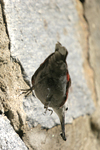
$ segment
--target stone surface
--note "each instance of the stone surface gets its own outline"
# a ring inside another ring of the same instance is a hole
[[[1,115],[0,116],[0,150],[28,150],[24,143],[20,138],[19,135],[17,135],[10,123],[11,122],[7,119],[8,118]]]
[[[66,127],[67,142],[63,141],[60,135],[61,127],[58,125],[48,130],[44,128],[41,128],[41,125],[37,125],[39,119],[45,127],[44,120],[49,128],[50,127],[58,122],[57,116],[50,117],[48,113],[47,116],[43,116],[41,112],[44,112],[43,106],[37,99],[33,99],[31,96],[23,100],[23,96],[19,96],[20,90],[22,88],[28,88],[28,87],[23,80],[22,75],[22,71],[16,59],[12,59],[9,47],[13,45],[13,41],[16,39],[17,33],[19,34],[19,27],[15,34],[13,31],[13,21],[10,25],[6,23],[12,19],[10,13],[15,17],[15,28],[18,22],[18,18],[22,17],[24,14],[18,16],[20,7],[16,7],[18,2],[20,6],[24,1],[18,0],[16,4],[15,0],[10,1],[5,0],[6,5],[1,7],[0,8],[0,113],[4,115],[0,115],[0,141],[0,146],[2,145],[2,148],[0,147],[0,150],[3,150],[3,147],[8,150],[10,149],[4,147],[7,146],[13,149],[16,148],[15,144],[23,145],[22,148],[26,148],[22,141],[19,137],[14,131],[14,130],[22,136],[23,140],[29,149],[30,150],[51,149],[58,150],[63,150],[67,149],[72,150],[100,150],[100,109],[99,104],[93,116],[85,115],[74,120],[73,120],[72,124],[66,124],[65,129]],[[89,46],[87,34],[88,34],[86,23],[83,17],[83,12],[81,2],[80,4],[78,0],[74,1],[70,1],[66,0],[68,1],[63,1],[62,6],[60,4],[60,8],[59,16],[55,16],[59,22],[62,18],[63,22],[60,22],[59,31],[61,31],[63,23],[66,19],[66,24],[71,25],[64,28],[64,35],[60,33],[59,35],[57,32],[57,38],[63,45],[67,47],[69,51],[69,55],[68,62],[71,75],[76,78],[72,78],[73,85],[71,91],[70,91],[69,103],[68,105],[71,110],[69,116],[66,112],[66,121],[71,122],[73,113],[75,113],[74,117],[80,115],[79,110],[79,106],[82,110],[82,114],[90,113],[92,109],[92,100],[88,93],[88,88],[86,84],[86,80],[84,77],[83,67],[84,67],[83,51],[87,51],[88,55],[88,48],[87,43]],[[37,54],[40,60],[35,59],[37,65],[44,60],[44,56],[48,55],[53,49],[49,52],[48,46],[52,48],[55,45],[56,39],[49,25],[50,24],[54,23],[51,16],[52,23],[48,17],[48,25],[45,19],[43,24],[45,28],[45,31],[50,38],[45,38],[52,44],[46,43],[44,48],[41,46],[38,35],[34,41],[38,41],[35,47],[41,47],[41,51],[37,48],[38,52],[42,52],[43,56]],[[55,12],[55,9],[58,10],[58,1],[50,1],[50,8],[47,2],[48,9],[49,8],[47,12],[43,4],[41,8],[43,12],[44,11],[48,13],[52,16],[52,13],[50,14],[51,11]],[[34,19],[35,14],[37,15],[36,22],[38,17],[43,19],[41,13],[40,9],[37,10],[38,4],[37,6],[38,0],[35,6],[34,4],[34,11],[35,13],[31,14],[31,10],[24,16],[26,19],[28,13],[32,15],[28,15],[28,17]],[[30,127],[36,125],[38,126],[27,131],[26,124],[26,113],[28,122]],[[30,1],[25,2],[21,10],[23,11],[23,9],[25,6],[30,9],[33,6],[27,7]],[[78,98],[77,95],[82,98],[77,101],[71,101],[70,99],[75,95],[75,100]],[[88,102],[90,101],[87,111],[83,110],[85,103],[87,108],[86,99]],[[74,68],[75,72],[73,70],[74,65],[79,69],[79,65],[83,74],[81,78],[80,71]],[[71,5],[64,11],[63,11],[65,2]],[[83,93],[84,90],[89,98],[89,99],[82,97]],[[11,26],[8,31],[10,31],[8,36],[7,35],[6,25]],[[77,93],[75,94],[75,87],[77,90],[77,85],[81,85],[78,91],[76,90]],[[72,56],[79,60],[75,61],[74,62],[71,60]],[[14,9],[17,10],[16,15],[12,13]],[[88,69],[84,71],[86,71],[86,75],[90,73]],[[87,9],[95,7],[98,5],[93,5]],[[3,8],[7,8],[5,10],[6,15],[4,15]],[[5,115],[10,119],[10,123],[7,118],[3,116]],[[10,7],[9,12],[6,12],[8,7]],[[26,27],[27,37],[29,33]],[[20,38],[18,38],[19,44],[23,44],[20,42]],[[81,58],[81,64],[77,65]],[[10,32],[13,32],[13,37],[10,34]],[[32,75],[28,72],[27,71],[29,77]],[[78,22],[73,22],[75,18]],[[7,7],[8,3],[12,6]],[[73,15],[71,17],[71,13],[74,11]],[[49,123],[47,124],[46,120],[47,118]],[[23,20],[24,23],[27,24],[27,22]],[[10,37],[11,42],[9,42],[9,36]],[[81,108],[78,104],[82,104]],[[41,44],[42,42],[42,34],[41,37]],[[82,94],[79,96],[79,91]],[[34,29],[37,27],[33,25]],[[64,12],[68,9],[67,13]],[[38,106],[37,100],[40,105]],[[24,24],[22,27],[24,30]],[[61,41],[59,40],[61,35]],[[72,45],[71,43],[70,39],[72,40]],[[30,43],[31,48],[34,50],[31,45]],[[72,51],[74,48],[74,54]],[[29,69],[31,70],[33,75],[33,70]],[[24,104],[24,110],[22,109]],[[12,134],[14,137],[12,140]],[[6,143],[4,142],[7,138]],[[20,148],[17,147],[17,149],[22,149]],[[41,33],[40,29],[36,34],[40,31]],[[17,42],[15,42],[17,47]],[[27,52],[25,50],[24,54]],[[13,56],[15,54],[12,52]],[[92,56],[91,60],[94,58]],[[35,120],[37,116],[37,121]],[[18,137],[16,141],[16,136]],[[68,17],[67,14],[70,14]],[[77,16],[77,19],[74,17]],[[11,37],[16,38],[12,39]],[[88,60],[86,56],[85,54],[86,59]],[[37,13],[39,10],[39,14]],[[66,14],[63,16],[64,13]],[[70,31],[72,34],[71,36]],[[34,69],[35,71],[35,64]],[[12,129],[11,124],[13,127]],[[38,29],[38,23],[37,26]],[[17,54],[17,48],[16,51]],[[73,65],[71,63],[72,61]]]
[[[19,90],[23,85],[23,83],[25,87],[25,82],[24,84],[23,80],[20,67],[10,56],[9,43],[9,41],[4,24],[4,18],[1,5],[0,6],[0,113],[5,113],[9,119],[10,119],[11,123],[16,131],[20,131],[24,124],[25,127],[26,117],[24,109],[23,111],[23,106],[22,104],[23,100],[21,96],[19,98]]]
[[[89,61],[91,66],[94,71],[94,76],[95,90],[97,103],[97,107],[95,112],[93,114],[91,118],[91,127],[96,138],[97,138],[100,144],[100,41],[99,43],[100,35],[100,15],[99,17],[100,11],[100,1],[98,0],[93,1],[87,0],[86,0],[84,6],[86,20],[87,20],[89,28],[89,38],[88,36],[89,42]]]
[[[89,36],[90,36],[89,32],[89,28],[86,18],[84,10],[84,2],[83,5],[78,1],[80,0],[76,0],[77,3],[76,8],[78,13],[79,19],[77,27],[78,32],[79,36],[78,39],[82,49],[82,53],[83,63],[84,73],[85,77],[88,87],[91,91],[92,95],[92,98],[96,106],[97,101],[96,100],[95,86],[94,79],[94,72],[90,64],[89,59],[90,55],[89,57]]]
[[[93,101],[91,98],[91,94],[88,88],[84,77],[82,65],[83,65],[82,54],[82,49],[80,44],[78,40],[79,36],[77,28],[79,19],[78,14],[76,10],[76,1],[70,0],[64,1],[66,0],[60,1],[59,0],[53,1],[44,0],[42,1],[36,1],[38,2],[32,0],[28,1],[20,1],[4,0],[4,10],[7,22],[7,24],[11,45],[11,54],[20,60],[28,75],[30,80],[35,71],[39,65],[43,62],[46,57],[54,51],[55,44],[58,40],[69,50],[68,61],[69,70],[72,80],[72,90],[69,94],[68,103],[69,110],[66,114],[66,123],[71,123],[73,119],[79,117],[80,115],[91,114],[94,109]],[[44,111],[43,106],[39,100],[31,96],[24,100],[23,104],[27,117],[28,124],[31,126],[35,126],[38,123],[45,127],[49,128],[59,123],[59,119],[55,113],[51,116],[47,115],[43,116]]]
[[[100,11],[100,1],[98,0],[93,1],[89,0],[86,0],[84,7],[85,11],[85,15],[89,26],[89,34],[90,32],[89,37],[89,57],[90,55],[89,60],[92,68],[93,68],[95,75],[95,79],[94,79],[96,87],[97,98],[99,102],[99,106],[100,104],[100,39],[99,41],[100,37],[100,15],[99,17]]]
[[[80,117],[74,120],[73,123],[74,124],[67,124],[65,130],[66,128],[66,132],[67,140],[66,142],[62,140],[62,139],[59,132],[58,131],[60,130],[60,126],[55,127],[47,131],[44,129],[45,130],[41,130],[40,126],[37,127],[27,132],[26,133],[23,138],[23,141],[24,139],[26,145],[28,146],[30,150],[45,150],[49,149],[56,150],[66,150],[64,149],[73,150],[99,150],[100,148],[100,143],[98,139],[97,141],[94,135],[91,131],[90,125],[90,121],[88,116],[83,116],[85,117]]]

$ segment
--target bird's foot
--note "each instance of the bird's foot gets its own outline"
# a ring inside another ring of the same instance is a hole
[[[21,90],[21,94],[19,96],[23,94],[25,94],[25,98],[26,97],[32,92],[33,97],[34,95],[32,91],[32,88],[29,89],[19,89]]]
[[[31,90],[29,89],[21,89],[21,94],[19,95],[25,94],[25,98],[26,97],[31,93]]]
[[[46,109],[43,114],[45,115],[47,111],[47,110],[52,112],[51,113],[50,115],[52,115],[53,111],[52,109],[47,109],[49,108],[46,106],[43,107]]]
[[[52,109],[47,109],[52,112],[51,113],[50,115],[52,115],[53,111]]]

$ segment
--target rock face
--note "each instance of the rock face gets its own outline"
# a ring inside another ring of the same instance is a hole
[[[99,15],[100,13],[100,1],[96,0],[97,1],[93,1],[91,2],[90,0],[86,0],[86,2],[84,6],[85,12],[86,17],[89,25],[89,34],[90,32],[89,41],[89,49],[90,63],[92,68],[93,68],[95,75],[95,80],[97,95],[98,100],[100,101],[100,74],[99,76],[100,72],[100,49],[99,51],[100,47],[100,41],[99,43],[100,35],[99,33],[100,29],[100,25],[99,27],[100,19]]]
[[[95,1],[86,0],[85,5],[84,3],[85,14],[89,27],[89,58],[90,64],[94,71],[94,77],[95,89],[97,101],[97,108],[94,114],[93,114],[91,119],[92,129],[100,144],[100,68],[99,70],[100,66],[100,41],[99,43],[100,35],[100,24],[99,26],[100,22],[100,16],[99,18],[100,11],[99,6],[100,8],[100,1],[97,0]]]
[[[36,2],[32,0],[28,1],[27,0],[23,1],[8,1],[4,0],[4,10],[7,22],[7,26],[11,43],[11,55],[19,59],[23,67],[29,76],[29,80],[31,80],[31,77],[34,73],[37,68],[44,60],[47,56],[51,54],[54,50],[55,45],[58,40],[67,48],[69,52],[68,61],[69,70],[72,80],[72,91],[69,95],[68,104],[69,109],[66,115],[66,123],[72,123],[73,118],[76,118],[82,115],[87,114],[91,114],[94,109],[93,100],[91,99],[91,95],[86,83],[84,76],[82,67],[83,63],[82,58],[82,49],[80,44],[78,40],[78,31],[77,29],[79,18],[76,8],[76,3],[71,0],[63,1],[62,2],[58,1],[51,1],[47,0],[41,1]],[[44,109],[43,106],[39,100],[30,96],[24,100],[23,106],[26,113],[27,121],[30,126],[34,126],[38,123],[42,125],[43,127],[50,128],[54,126],[59,123],[59,119],[54,112],[51,117],[49,113],[47,116],[43,116]]]
[[[99,94],[99,49],[98,51],[99,44],[98,40],[99,34],[99,27],[98,23],[95,19],[99,14],[95,11],[99,11],[99,2],[97,1],[90,3],[90,1],[86,0],[83,8],[81,3],[77,0],[76,1],[70,0],[64,1],[54,0],[50,1],[46,0],[42,1],[22,1],[2,0],[0,3],[0,70],[0,115],[0,137],[1,150],[8,149],[27,149],[26,146],[31,150],[36,149],[36,150],[47,149],[61,149],[78,150],[76,149],[85,150],[99,150],[100,144],[99,139],[100,141],[100,122],[98,118],[100,113],[99,108],[100,101]],[[67,59],[70,74],[72,79],[72,87],[70,91],[67,104],[69,108],[68,112],[66,114],[66,123],[72,123],[70,124],[66,124],[67,143],[61,140],[60,133],[59,119],[54,112],[52,116],[48,113],[44,116],[43,114],[44,110],[43,106],[39,100],[30,96],[26,98],[22,95],[20,95],[20,89],[24,89],[29,88],[31,77],[40,64],[42,63],[47,56],[53,52],[57,41],[61,42],[69,51],[68,60]],[[96,112],[92,115],[94,108],[94,101]],[[96,100],[96,95],[98,99],[98,104]],[[83,14],[85,15],[86,20],[84,19]],[[92,9],[94,5],[96,9]],[[85,12],[82,11],[84,7]],[[23,139],[24,143],[22,142],[21,138]],[[89,67],[92,66],[93,70]],[[8,118],[4,117],[5,114]],[[91,116],[87,116],[88,113]],[[27,72],[27,77],[25,72]],[[55,125],[59,126],[54,127]]]
[[[96,140],[96,139],[93,133],[91,132],[90,123],[88,116],[83,116],[85,117],[81,117],[74,120],[72,125],[70,124],[69,124],[66,126],[67,140],[66,142],[62,140],[61,139],[58,132],[60,130],[60,126],[58,126],[47,131],[45,130],[41,130],[41,128],[39,127],[34,128],[26,133],[23,138],[23,139],[25,142],[25,143],[30,150],[37,149],[35,150],[40,150],[45,149],[45,150],[49,149],[53,149],[53,150],[57,149],[66,150],[64,149],[73,150],[90,150],[99,150],[100,146],[99,140]]]
[[[17,135],[13,128],[10,124],[10,121],[5,117],[1,115],[0,116],[0,150],[28,150],[24,143],[20,138],[19,135]]]

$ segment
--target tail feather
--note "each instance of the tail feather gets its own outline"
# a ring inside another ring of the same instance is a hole
[[[64,58],[65,60],[68,54],[68,52],[66,48],[62,46],[58,41],[55,47],[55,52],[58,51]]]

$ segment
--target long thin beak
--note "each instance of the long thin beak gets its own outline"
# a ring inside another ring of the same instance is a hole
[[[65,130],[65,116],[62,116],[61,125],[62,132],[61,135],[64,141],[65,140],[66,142]]]
[[[54,110],[57,114],[60,120],[61,126],[62,131],[61,136],[64,141],[66,141],[65,130],[65,107],[64,106],[61,108],[57,108],[55,109],[54,107]]]

